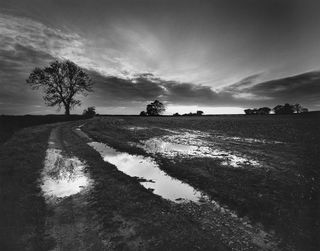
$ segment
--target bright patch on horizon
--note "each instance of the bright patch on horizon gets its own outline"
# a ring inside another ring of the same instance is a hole
[[[192,106],[172,105],[167,105],[166,108],[167,108],[165,114],[167,115],[171,115],[177,112],[180,114],[191,113],[189,112],[195,113],[199,110],[203,111],[205,115],[212,114],[242,114],[244,113],[243,108],[239,107],[212,107],[198,106],[196,105]]]

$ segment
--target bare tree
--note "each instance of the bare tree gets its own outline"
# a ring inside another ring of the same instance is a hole
[[[302,112],[302,108],[304,108],[299,104],[294,104],[293,107],[295,112],[297,113],[301,113]]]
[[[30,75],[26,82],[31,85],[32,89],[42,89],[44,93],[43,97],[45,102],[49,106],[58,106],[58,110],[64,105],[66,115],[70,115],[70,110],[76,106],[81,105],[81,101],[75,96],[80,95],[86,96],[88,92],[92,92],[92,84],[91,80],[87,74],[79,66],[72,62],[68,60],[60,62],[56,61],[52,62],[49,67],[42,68],[35,68]]]

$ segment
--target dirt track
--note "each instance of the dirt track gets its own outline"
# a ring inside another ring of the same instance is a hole
[[[94,184],[91,181],[91,184],[80,192],[70,196],[65,197],[47,196],[46,199],[48,206],[52,212],[52,215],[47,217],[46,226],[47,234],[53,237],[56,242],[56,246],[54,250],[104,250],[105,246],[102,240],[99,236],[99,224],[96,222],[94,213],[88,207],[90,194],[90,190]],[[48,144],[47,158],[48,158],[49,150],[52,149],[61,151],[62,158],[72,157],[68,147],[68,142],[61,140],[61,127],[56,127],[51,132]],[[48,174],[57,179],[66,174],[60,171],[65,160],[60,158],[50,163],[52,166],[52,171]],[[67,175],[72,175],[72,164],[71,169],[67,170]]]
[[[56,250],[106,250],[117,249],[117,241],[113,238],[117,236],[127,243],[131,243],[130,250],[149,250],[148,245],[141,237],[138,230],[140,223],[130,217],[129,218],[124,216],[116,210],[112,211],[113,216],[110,224],[120,224],[113,232],[103,227],[100,219],[104,217],[104,207],[96,211],[87,205],[92,203],[91,192],[93,189],[94,183],[92,179],[90,185],[79,193],[63,198],[47,198],[48,204],[54,213],[47,220],[47,231],[57,242]],[[190,217],[206,234],[211,235],[214,239],[218,239],[232,250],[250,250],[254,249],[265,250],[277,250],[277,245],[273,237],[252,226],[244,224],[241,220],[231,217],[230,215],[215,209],[214,205],[207,204],[200,207],[191,203],[187,203],[176,206],[172,205],[175,211],[182,217]],[[93,140],[86,134],[80,130],[80,126],[67,129],[64,127],[64,131],[59,127],[52,130],[49,140],[49,149],[56,149],[60,150],[64,158],[72,157],[71,151],[73,142],[68,142],[63,133],[71,133],[83,144]],[[218,250],[224,250],[225,248],[221,246]],[[87,165],[88,173],[91,168]]]

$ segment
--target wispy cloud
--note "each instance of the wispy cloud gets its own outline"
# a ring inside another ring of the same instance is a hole
[[[110,48],[98,48],[89,40],[76,33],[51,27],[40,22],[29,18],[9,15],[0,13],[0,28],[1,32],[0,37],[1,46],[0,50],[1,61],[14,61],[7,58],[8,54],[11,57],[16,56],[17,58],[19,54],[34,52],[40,55],[48,55],[48,59],[56,58],[72,60],[81,66],[87,69],[94,70],[102,74],[122,77],[131,76],[135,73],[137,73],[124,57],[117,50]],[[40,65],[47,63],[45,59]],[[39,63],[41,56],[38,61],[33,63]],[[22,60],[20,64],[25,64]],[[27,60],[27,58],[22,59]]]
[[[268,101],[268,103],[285,102],[294,102],[305,103],[315,107],[319,103],[320,97],[320,71],[314,71],[298,75],[269,81],[257,82],[257,78],[261,75],[253,75],[223,89],[221,91],[230,94],[236,99],[241,100],[247,100],[252,101],[256,100],[262,102]]]
[[[76,57],[84,52],[84,43],[79,35],[70,33],[67,33],[57,29],[51,28],[41,23],[25,17],[20,17],[4,14],[0,14],[0,21],[2,50],[11,51],[15,51],[16,45],[29,48],[39,52],[47,53],[54,57]]]

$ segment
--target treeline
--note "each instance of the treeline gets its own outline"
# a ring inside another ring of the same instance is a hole
[[[276,106],[272,109],[268,107],[257,108],[249,109],[245,109],[244,111],[246,115],[264,115],[268,114],[272,111],[276,114],[287,114],[300,113],[304,113],[308,112],[308,109],[303,107],[299,104],[296,104],[292,105],[287,103],[283,105],[278,105]]]
[[[155,101],[151,103],[146,106],[146,111],[141,111],[139,115],[142,116],[158,116],[162,114],[166,109],[165,105],[161,102],[159,100],[155,100]],[[204,112],[200,110],[199,110],[195,113],[191,113],[193,112],[182,114],[182,115],[178,113],[175,113],[171,116],[199,116],[203,115]]]
[[[269,107],[264,107],[260,108],[246,109],[244,110],[245,114],[250,115],[262,115],[269,114],[271,110]]]
[[[178,113],[174,113],[173,116],[202,116],[204,112],[199,110],[195,113],[191,113],[193,112],[183,114],[181,115]]]

